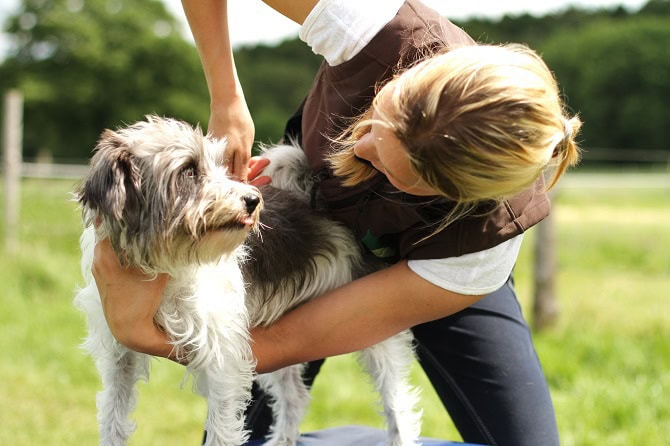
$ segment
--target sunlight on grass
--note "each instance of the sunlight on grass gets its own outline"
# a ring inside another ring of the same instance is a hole
[[[670,298],[670,192],[666,189],[561,190],[553,207],[557,228],[558,272],[557,293],[562,314],[555,328],[535,335],[536,346],[553,394],[563,445],[591,445],[670,444]],[[85,331],[83,318],[72,306],[75,285],[80,283],[78,244],[81,222],[76,205],[68,200],[73,181],[23,181],[23,207],[21,215],[21,251],[16,255],[0,257],[0,278],[4,286],[0,306],[0,348],[4,359],[0,363],[0,444],[31,444],[68,445],[97,443],[95,393],[101,386],[92,361],[78,348]],[[133,416],[139,425],[130,445],[199,445],[206,408],[204,400],[192,394],[189,384],[180,389],[184,369],[164,359],[154,362],[151,383],[141,384],[139,407]],[[310,411],[303,425],[305,431],[345,424],[360,424],[383,427],[375,391],[351,355],[328,359],[314,386]],[[456,440],[460,438],[417,364],[413,371],[412,381],[422,388],[423,435]],[[527,316],[531,311],[533,230],[529,231],[516,270],[517,287]]]

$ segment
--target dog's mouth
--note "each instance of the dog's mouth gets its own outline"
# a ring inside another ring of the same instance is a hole
[[[250,218],[246,218],[241,220],[233,221],[229,222],[218,226],[213,229],[217,231],[238,230],[250,230],[256,223]]]
[[[239,223],[246,228],[252,229],[257,223],[257,219],[251,216],[247,216],[249,217],[242,218]]]
[[[242,230],[250,230],[258,224],[258,220],[256,216],[246,214],[248,215],[242,215],[237,218],[227,220],[218,224],[212,225],[212,230],[217,231]]]
[[[241,198],[243,206],[240,206],[236,209],[232,209],[224,203],[217,202],[202,213],[197,213],[192,221],[195,225],[191,226],[187,224],[190,233],[202,236],[208,232],[227,232],[250,231],[258,226],[262,202],[259,196],[255,195],[247,195]]]

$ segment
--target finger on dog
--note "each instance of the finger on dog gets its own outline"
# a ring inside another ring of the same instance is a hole
[[[118,279],[124,276],[132,276],[146,279],[150,278],[139,269],[122,265],[111,245],[110,240],[106,238],[95,244],[94,253],[92,268],[93,275],[99,288],[101,284],[106,283],[116,278]]]
[[[259,176],[250,181],[249,184],[250,184],[257,187],[265,186],[271,184],[271,177],[267,176]]]
[[[248,164],[249,169],[248,174],[249,181],[254,185],[254,181],[266,167],[270,164],[270,160],[268,158],[256,157],[250,157]]]
[[[120,263],[111,246],[110,240],[106,238],[96,243],[94,250],[94,254],[92,268],[96,280],[102,274],[114,269],[117,264],[119,269],[121,267]]]

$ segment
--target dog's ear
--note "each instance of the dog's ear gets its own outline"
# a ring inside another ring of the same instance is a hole
[[[114,220],[120,223],[131,232],[139,229],[139,211],[144,206],[141,192],[142,184],[140,172],[137,161],[127,148],[120,135],[110,130],[105,130],[101,136],[91,160],[91,169],[78,194],[78,200],[83,207],[93,210],[97,217],[107,221]]]

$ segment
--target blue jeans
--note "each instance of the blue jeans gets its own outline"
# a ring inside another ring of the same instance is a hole
[[[503,287],[465,310],[446,318],[417,326],[413,330],[417,345],[417,355],[420,363],[464,440],[475,444],[522,446],[551,446],[559,444],[555,415],[547,384],[533,346],[530,330],[523,318],[511,277]],[[254,386],[252,404],[247,413],[247,428],[252,431],[252,439],[264,438],[271,421],[271,413],[267,406],[267,396]],[[324,361],[317,361],[309,365],[304,376],[310,386]]]

